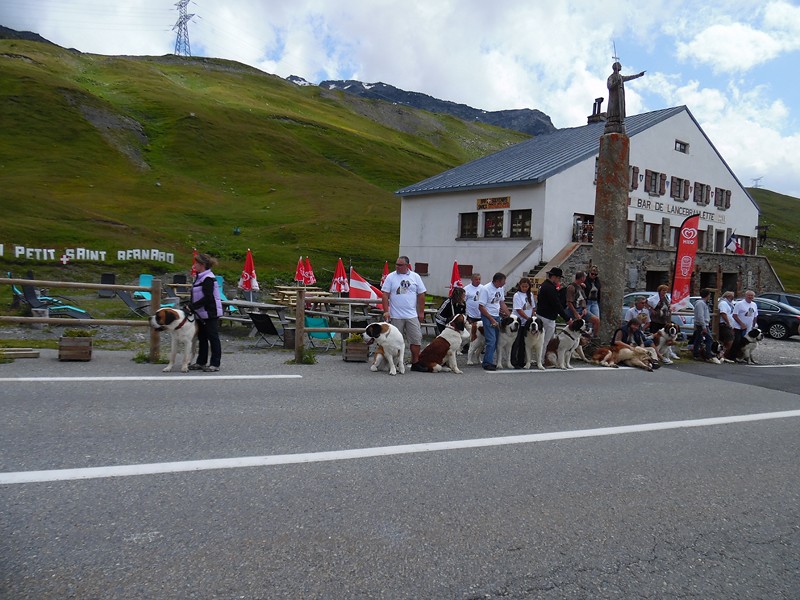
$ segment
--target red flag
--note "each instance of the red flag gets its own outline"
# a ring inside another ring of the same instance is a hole
[[[309,259],[310,258],[306,257],[305,264],[304,281],[304,285],[312,285],[316,283],[316,279]]]
[[[695,259],[698,243],[698,230],[700,215],[696,214],[686,218],[679,230],[678,243],[673,280],[673,287],[670,305],[671,310],[676,311],[689,306],[691,276],[694,270]]]
[[[197,274],[197,271],[195,265],[195,261],[197,257],[197,249],[193,247],[193,257],[192,261],[191,272],[190,274],[192,279],[196,278]]]
[[[380,290],[370,284],[351,267],[350,270],[350,298],[363,298],[372,300],[376,300],[376,304],[382,302],[382,294]]]
[[[350,291],[350,287],[345,269],[341,258],[339,258],[335,269],[331,286],[329,291],[331,292],[346,293]]]
[[[301,255],[297,263],[296,272],[294,276],[294,281],[300,283],[304,283],[305,279],[305,266]]]
[[[248,248],[242,273],[238,283],[238,288],[239,288],[245,291],[259,291],[259,287],[255,270],[252,254],[250,249]]]
[[[449,290],[448,295],[452,294],[454,287],[464,287],[460,275],[458,266],[457,261],[454,261],[453,269],[451,276],[451,282]]]
[[[385,263],[381,280],[380,285],[381,289],[386,278],[389,274],[389,268],[388,261],[385,261]]]
[[[744,254],[744,250],[741,246],[739,241],[738,238],[735,241],[735,254],[739,254],[740,255]]]

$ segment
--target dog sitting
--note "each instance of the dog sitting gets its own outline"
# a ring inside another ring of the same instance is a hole
[[[525,369],[530,369],[534,362],[538,370],[544,370],[543,360],[544,348],[544,324],[540,317],[533,317],[527,321],[523,327],[526,362],[524,366]]]
[[[405,373],[404,357],[405,349],[404,339],[397,327],[387,322],[377,322],[366,326],[363,336],[367,344],[377,343],[373,358],[373,362],[369,369],[376,373],[384,363],[386,363],[390,375],[396,375],[398,370],[401,374]]]
[[[745,334],[742,339],[740,349],[740,356],[735,360],[738,362],[743,362],[749,364],[757,364],[753,357],[753,353],[757,349],[759,344],[763,339],[763,333],[759,328],[754,327]]]
[[[571,360],[572,354],[580,345],[581,334],[586,333],[586,325],[584,320],[579,318],[574,320],[570,324],[566,326],[550,340],[546,350],[546,360],[562,370],[571,369]]]
[[[707,353],[705,344],[701,342],[698,352],[698,356],[705,361],[711,361],[711,359],[716,358],[717,360],[716,364],[722,364],[724,361],[724,346],[716,340],[712,340],[711,345],[711,350],[710,354]]]
[[[520,327],[519,317],[515,315],[510,315],[499,320],[498,325],[497,356],[496,365],[498,369],[514,369],[511,360],[511,354],[513,345]]]
[[[451,371],[457,374],[462,374],[457,365],[457,356],[463,343],[469,338],[466,328],[466,317],[462,314],[458,314],[450,321],[442,333],[435,338],[432,342],[421,351],[418,361],[411,365],[412,371],[427,372]]]
[[[670,324],[654,333],[652,338],[655,350],[660,360],[666,364],[671,364],[670,353],[678,338],[679,330],[674,324]]]
[[[168,331],[171,335],[171,343],[170,360],[162,372],[171,372],[175,364],[178,351],[178,345],[182,344],[182,353],[181,372],[188,372],[190,361],[193,362],[197,357],[199,344],[197,335],[198,325],[194,316],[191,312],[173,308],[159,308],[149,319],[150,326],[157,331]]]
[[[593,354],[591,362],[602,366],[618,368],[620,364],[628,366],[640,368],[650,372],[660,367],[656,351],[652,348],[636,346],[632,346],[618,341],[612,346],[605,346],[597,348]]]
[[[471,333],[467,361],[467,365],[481,364],[481,355],[486,345],[483,329],[483,325],[479,322],[471,324]]]

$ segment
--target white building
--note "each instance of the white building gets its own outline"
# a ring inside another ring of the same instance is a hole
[[[584,243],[591,242],[595,199],[595,170],[604,123],[602,114],[596,114],[586,126],[561,130],[531,139],[399,190],[401,201],[400,254],[409,256],[417,272],[428,277],[426,284],[432,294],[446,295],[454,260],[458,261],[462,276],[481,271],[485,282],[498,270],[507,274],[510,285],[529,272],[540,277],[549,266],[566,266],[567,259]],[[759,208],[685,106],[625,117],[625,125],[630,141],[630,189],[628,215],[628,238],[630,261],[643,263],[645,273],[640,276],[634,263],[629,288],[651,287],[659,281],[669,281],[677,231],[687,215],[701,213],[700,250],[712,254],[711,263],[719,264],[725,245],[733,232],[748,255],[755,255]],[[643,260],[634,257],[636,249],[656,251]],[[581,260],[591,255],[588,246]],[[744,279],[739,268],[739,288]],[[714,285],[704,280],[701,285]]]

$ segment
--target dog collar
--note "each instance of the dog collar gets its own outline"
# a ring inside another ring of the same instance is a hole
[[[176,331],[180,329],[188,320],[188,316],[184,316],[184,318],[181,322],[175,329]]]

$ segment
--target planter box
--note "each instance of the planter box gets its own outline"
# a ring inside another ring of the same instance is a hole
[[[343,360],[350,362],[367,362],[369,357],[369,345],[362,342],[349,342],[343,341]]]
[[[59,337],[59,352],[58,359],[61,361],[90,361],[92,357],[92,345],[93,339],[90,337]]]

